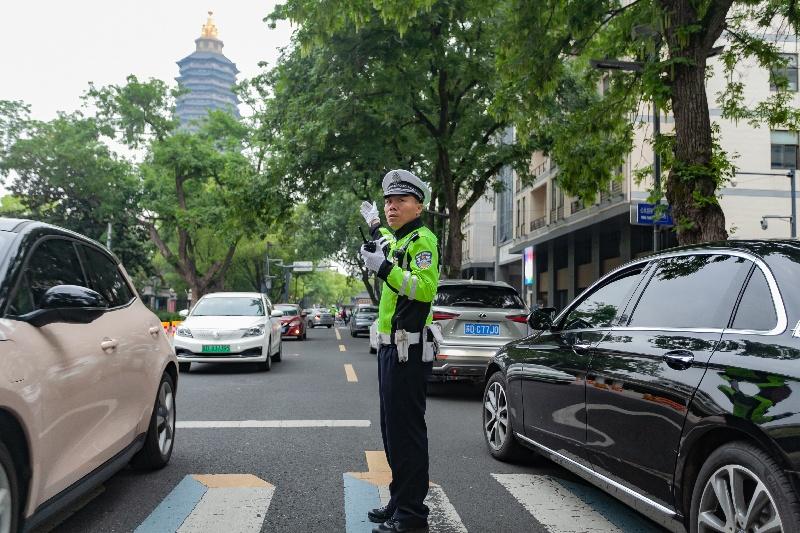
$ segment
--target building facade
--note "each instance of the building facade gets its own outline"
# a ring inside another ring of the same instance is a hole
[[[529,306],[544,305],[560,309],[598,278],[628,260],[678,244],[674,232],[669,226],[656,232],[646,219],[648,190],[652,187],[652,178],[638,184],[634,178],[637,170],[652,165],[651,145],[653,118],[648,108],[632,119],[636,125],[634,147],[619,172],[621,179],[599,194],[593,203],[587,205],[565,194],[558,185],[558,168],[546,155],[537,152],[530,163],[534,180],[527,184],[509,172],[498,177],[507,183],[505,191],[494,196],[496,219],[483,223],[483,229],[474,226],[478,217],[468,217],[470,237],[479,232],[494,236],[495,277],[517,288]],[[730,239],[785,238],[790,237],[791,183],[786,172],[797,168],[798,134],[794,132],[756,128],[746,123],[723,120],[716,97],[726,82],[721,66],[717,60],[707,83],[711,120],[719,125],[721,146],[733,159],[738,170],[735,179],[719,191]],[[764,100],[777,90],[769,73],[755,65],[743,65],[738,69],[745,84],[745,101],[751,105]],[[787,58],[787,67],[781,72],[789,81],[795,106],[800,106],[798,94],[798,41],[796,37],[773,36]],[[675,124],[672,115],[661,114],[661,133],[669,133]],[[526,254],[532,265],[527,276],[523,276]],[[471,257],[475,254],[472,241],[469,245]],[[465,268],[465,277],[475,273]],[[473,266],[465,259],[464,268]],[[492,255],[490,250],[480,257]]]
[[[236,76],[239,72],[235,64],[222,54],[223,43],[218,37],[218,30],[212,18],[212,12],[208,12],[207,23],[202,27],[201,36],[195,40],[196,46],[195,52],[178,61],[180,75],[176,79],[180,88],[187,91],[177,98],[176,112],[182,127],[191,129],[193,124],[205,119],[210,110],[224,110],[239,118],[238,99],[232,89],[236,82]]]

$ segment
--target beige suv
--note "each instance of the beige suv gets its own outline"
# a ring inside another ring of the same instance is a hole
[[[145,469],[160,469],[170,460],[174,439],[177,360],[157,317],[143,305],[123,267],[104,247],[78,234],[37,222],[0,218],[0,441],[0,533],[32,529],[128,464]]]

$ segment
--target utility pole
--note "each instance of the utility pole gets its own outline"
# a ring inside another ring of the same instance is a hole
[[[111,250],[112,242],[112,223],[109,221],[107,224],[107,234],[106,247],[110,250]]]
[[[788,171],[787,175],[790,179],[791,183],[791,239],[797,239],[797,222],[796,199],[796,181],[797,168]],[[800,158],[800,154],[798,154],[799,159]]]
[[[653,129],[654,133],[653,154],[653,168],[654,188],[658,197],[655,205],[660,204],[662,195],[660,186],[661,170],[661,162],[660,155],[656,149],[658,138],[660,135],[660,112],[654,99],[652,104],[653,110]],[[653,224],[653,251],[656,252],[659,250],[659,228],[656,219],[654,215]]]

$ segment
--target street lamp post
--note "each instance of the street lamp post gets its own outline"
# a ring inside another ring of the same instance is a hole
[[[634,72],[643,72],[645,63],[641,62],[606,59],[607,60],[590,60],[590,63],[593,68],[604,70],[618,70]],[[654,189],[658,197],[657,203],[660,203],[661,195],[660,180],[661,182],[661,160],[654,141],[653,148],[653,171]],[[653,128],[654,138],[656,141],[660,133],[660,112],[654,99],[652,103],[653,119]],[[653,251],[657,252],[659,248],[659,228],[654,215],[653,222]]]

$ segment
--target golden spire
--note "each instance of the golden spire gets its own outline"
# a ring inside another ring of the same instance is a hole
[[[213,12],[208,10],[208,18],[205,24],[203,25],[201,35],[202,38],[209,38],[218,39],[218,30],[212,18]]]

